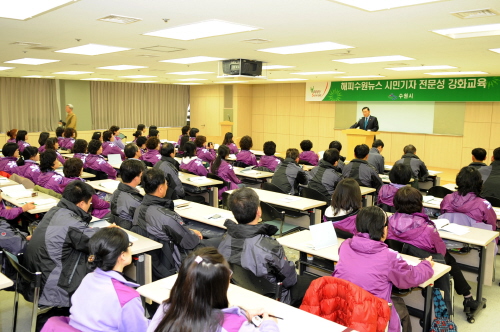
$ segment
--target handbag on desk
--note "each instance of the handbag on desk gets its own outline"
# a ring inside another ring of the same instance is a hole
[[[455,323],[450,320],[446,304],[443,298],[439,289],[437,288],[433,288],[433,297],[435,316],[436,318],[432,321],[431,326],[430,332],[457,332],[457,327]]]

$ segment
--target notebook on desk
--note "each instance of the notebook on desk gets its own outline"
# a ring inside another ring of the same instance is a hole
[[[110,154],[106,157],[108,157],[108,162],[111,164],[121,164],[122,160],[120,154]]]
[[[311,248],[315,250],[319,250],[325,248],[339,244],[338,243],[337,236],[335,230],[331,221],[327,222],[322,222],[324,223],[308,226],[312,237],[312,241],[305,243],[306,246]]]

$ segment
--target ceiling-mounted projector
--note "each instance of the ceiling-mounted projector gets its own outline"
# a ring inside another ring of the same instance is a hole
[[[262,61],[249,60],[245,59],[232,59],[228,60],[222,60],[223,73],[226,75],[235,75],[256,76],[261,76],[262,72]]]

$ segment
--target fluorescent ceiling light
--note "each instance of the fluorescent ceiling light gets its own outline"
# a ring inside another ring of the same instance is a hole
[[[48,11],[74,1],[74,0],[18,0],[12,1],[4,2],[0,12],[0,17],[21,20],[25,20],[34,16]]]
[[[454,69],[458,67],[455,67],[447,65],[439,65],[435,66],[426,66],[406,67],[398,67],[384,68],[388,70],[399,71],[409,71],[428,70],[448,69]]]
[[[128,76],[118,76],[121,78],[147,78],[156,77],[158,76],[142,75],[130,75]]]
[[[186,79],[176,79],[179,81],[199,81],[206,80],[208,79],[194,78],[188,78]]]
[[[425,73],[423,74],[430,75],[442,76],[451,75],[487,75],[488,73],[480,71],[470,71],[468,72],[465,71],[461,72],[435,72]]]
[[[196,57],[181,58],[177,59],[165,60],[158,61],[161,62],[165,62],[183,64],[189,64],[214,61],[224,60],[224,58],[211,57],[205,56],[194,56]]]
[[[203,83],[197,83],[191,82],[193,83],[174,83],[172,84],[179,85],[200,85]]]
[[[133,83],[156,83],[159,81],[133,81]]]
[[[467,26],[469,27],[452,28],[448,29],[432,30],[431,31],[445,36],[454,39],[466,38],[487,36],[491,36],[500,35],[500,24],[487,24],[489,25]]]
[[[96,81],[109,81],[114,79],[108,78],[85,78],[83,79],[79,79],[81,80]]]
[[[65,49],[56,51],[54,52],[63,53],[75,54],[86,55],[97,55],[129,50],[132,48],[128,48],[111,46],[95,44],[88,44],[84,45]]]
[[[317,43],[305,44],[280,47],[263,49],[257,50],[259,51],[280,54],[292,54],[314,52],[325,51],[329,50],[344,49],[353,48],[355,47],[340,44],[332,42],[321,42]]]
[[[291,73],[289,74],[296,75],[318,75],[335,74],[342,74],[346,72],[330,71],[323,71],[321,72],[303,72]]]
[[[211,74],[214,72],[197,71],[187,71],[183,72],[175,72],[167,73],[165,74],[180,75],[189,75],[206,74]]]
[[[94,73],[92,72],[80,71],[64,71],[62,72],[55,72],[52,74],[58,74],[73,75],[90,74]]]
[[[293,68],[296,66],[292,66],[276,65],[266,65],[262,66],[262,69],[268,69],[266,70],[275,69],[282,69],[289,68]]]
[[[48,76],[34,75],[31,75],[27,76],[22,76],[20,77],[29,78],[54,78],[54,76]]]
[[[339,76],[335,78],[377,78],[384,77],[386,76],[376,75],[363,75],[359,76]]]
[[[390,56],[379,56],[373,57],[353,58],[345,59],[333,60],[331,61],[341,62],[351,64],[369,63],[380,62],[398,61],[407,60],[415,60],[415,59],[399,55],[394,55]]]
[[[298,78],[288,78],[286,79],[270,79],[270,81],[301,81],[306,80],[308,79]]]
[[[329,0],[329,1],[341,3],[368,11],[376,11],[408,6],[421,4],[441,1],[443,0]]]
[[[143,66],[125,65],[115,65],[113,66],[97,67],[97,69],[101,69],[118,70],[126,70],[137,69],[148,68],[147,66]]]
[[[16,68],[14,67],[6,67],[0,66],[0,71],[12,69]]]
[[[488,49],[491,51],[498,53],[500,53],[500,48],[496,48],[498,49]]]
[[[35,58],[21,58],[23,59],[19,59],[7,61],[3,62],[6,63],[14,63],[18,64],[35,65],[39,65],[48,63],[59,62],[60,60],[41,59]]]
[[[245,83],[249,81],[220,81],[222,82],[217,82],[220,83],[228,84],[235,83]]]
[[[175,27],[165,29],[143,34],[146,35],[182,40],[190,40],[203,38],[223,35],[244,32],[258,30],[262,28],[255,27],[224,21],[214,19]]]

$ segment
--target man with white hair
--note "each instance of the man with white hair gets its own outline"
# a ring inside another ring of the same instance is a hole
[[[71,104],[67,104],[65,108],[66,114],[67,112],[66,123],[66,128],[72,128],[76,130],[77,120],[76,114],[73,113],[73,105]]]

